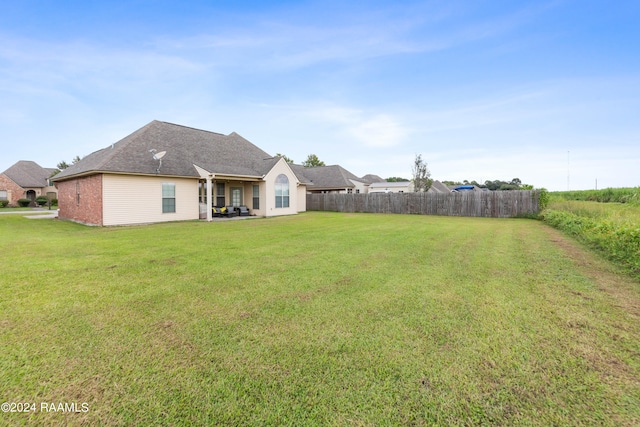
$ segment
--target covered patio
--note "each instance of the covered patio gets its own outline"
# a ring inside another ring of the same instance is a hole
[[[200,208],[200,218],[209,221],[222,221],[234,219],[245,219],[260,216],[260,197],[264,192],[264,182],[261,177],[247,176],[224,176],[206,173],[206,176],[199,180],[198,196]],[[200,171],[202,177],[205,171]],[[239,211],[242,206],[242,212]]]

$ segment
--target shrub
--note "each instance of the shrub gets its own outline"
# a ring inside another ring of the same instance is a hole
[[[636,223],[615,221],[599,216],[592,216],[565,211],[548,209],[539,216],[550,225],[574,236],[604,253],[606,257],[618,264],[630,270],[633,275],[640,278],[640,228]]]
[[[550,197],[549,194],[548,190],[544,188],[538,189],[539,193],[539,210],[542,211],[548,206]]]
[[[32,201],[29,199],[18,199],[17,202],[20,207],[27,207],[30,205]]]
[[[9,202],[8,200],[0,200],[0,208],[6,208],[8,206]]]
[[[45,206],[49,201],[49,199],[45,196],[40,196],[36,198],[35,202],[40,206]]]

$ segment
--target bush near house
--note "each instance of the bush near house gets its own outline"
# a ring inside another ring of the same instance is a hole
[[[8,206],[9,202],[8,200],[0,200],[0,208],[6,208]]]
[[[31,201],[30,199],[18,199],[17,202],[20,207],[27,207],[30,205]]]
[[[46,204],[50,201],[49,200],[46,196],[38,196],[35,201],[38,205],[42,207],[43,206],[48,205]]]

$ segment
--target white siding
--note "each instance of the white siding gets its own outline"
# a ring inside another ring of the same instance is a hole
[[[368,186],[364,183],[359,181],[351,180],[350,181],[353,185],[354,183],[355,188],[352,189],[353,193],[367,193],[368,189]]]
[[[103,222],[104,226],[117,225],[124,225],[198,219],[199,215],[198,192],[198,179],[193,179],[120,175],[111,175],[105,174],[103,178]],[[176,213],[162,213],[162,183],[175,183]]]

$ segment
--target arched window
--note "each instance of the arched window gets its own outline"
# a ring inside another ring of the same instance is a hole
[[[289,208],[289,181],[286,175],[281,174],[276,177],[275,183],[275,196],[276,208]]]

